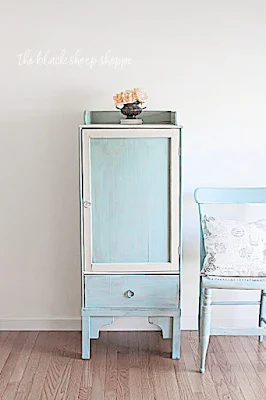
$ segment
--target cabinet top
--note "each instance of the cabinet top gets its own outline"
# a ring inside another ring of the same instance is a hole
[[[182,129],[182,126],[178,125],[156,124],[141,124],[133,125],[135,124],[130,125],[116,124],[92,124],[88,125],[79,125],[80,130],[81,129],[132,129]]]
[[[177,113],[174,111],[143,111],[140,117],[144,123],[140,124],[121,124],[119,120],[125,119],[121,113],[117,111],[89,111],[85,110],[84,113],[84,124],[79,126],[82,128],[120,128],[127,129],[144,128],[153,129],[159,128],[163,129],[168,128],[181,128],[183,127],[177,124]]]

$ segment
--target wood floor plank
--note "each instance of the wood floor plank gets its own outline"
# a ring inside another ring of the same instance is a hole
[[[128,332],[129,342],[129,383],[130,395],[130,399],[141,399],[142,397],[141,386],[140,381],[141,383],[141,367],[139,353],[139,346],[138,335],[136,335],[136,332]]]
[[[164,368],[165,364],[164,358],[165,356],[161,349],[161,343],[162,341],[161,332],[149,332],[148,335],[149,345],[149,349],[152,356],[152,361],[150,365],[149,374],[151,383],[155,394],[155,398],[158,399],[173,400],[169,399],[167,389],[167,384],[165,376],[165,372]]]
[[[118,370],[117,371],[117,398],[123,400],[130,400],[129,379],[129,349],[130,345],[129,344],[128,335],[124,332],[117,332],[118,347],[117,348],[117,366]]]
[[[192,392],[195,393],[199,393],[203,394],[204,392],[202,384],[202,375],[198,373],[198,368],[196,365],[190,344],[190,341],[187,332],[182,332],[182,356],[184,360],[185,365]]]
[[[106,372],[107,350],[107,342],[108,332],[101,332],[99,340],[95,340],[96,346],[96,351],[91,356],[95,358],[92,379],[92,383],[91,400],[104,400],[104,394],[105,382]]]
[[[117,337],[116,332],[108,332],[106,336],[108,345],[107,344],[106,365],[105,384],[104,386],[105,400],[116,400],[117,394],[117,341]]]
[[[18,334],[18,332],[10,332],[5,338],[0,349],[0,375],[2,372],[3,366],[4,366],[7,359],[12,349],[14,340],[15,340]]]
[[[92,370],[91,366],[92,364],[92,360],[82,360],[82,372],[80,385],[79,389],[78,400],[86,400],[91,398],[92,382]]]
[[[260,353],[259,348],[260,350],[260,344],[257,337],[242,337],[241,339],[241,343],[246,352],[249,359],[258,377],[256,389],[260,391],[259,387],[261,387],[260,383],[258,382],[260,381],[264,387],[264,391],[266,388],[266,362],[265,351]],[[257,344],[256,348],[255,346],[255,340]]]
[[[265,365],[263,362],[263,360],[259,355],[257,351],[255,351],[254,347],[251,342],[249,337],[242,337],[241,336],[240,341],[252,364],[254,368],[257,373],[266,371]]]
[[[214,356],[218,362],[225,381],[225,383],[229,390],[230,395],[233,400],[245,400],[237,379],[233,369],[232,369],[230,364],[227,359],[225,354],[224,347],[225,345],[223,341],[225,337],[219,337],[217,336],[212,338],[213,345],[214,351]]]
[[[82,360],[82,373],[80,385],[79,392],[78,400],[90,400],[92,397],[93,375],[94,370],[94,366],[96,359],[94,355],[96,354],[96,350],[97,340],[91,340],[91,358],[88,360]]]
[[[233,371],[235,375],[239,387],[243,395],[246,400],[256,400],[257,398],[252,388],[249,383],[245,373],[237,356],[234,351],[232,344],[232,337],[217,337],[217,339],[220,343],[220,345],[224,352],[225,356],[231,367],[231,371]]]
[[[176,375],[175,366],[181,362],[178,360],[174,360],[171,358],[172,354],[172,339],[162,339],[162,336],[159,341],[159,345],[161,360],[161,367],[164,372],[164,378],[165,376],[167,394],[169,399],[173,400],[177,400],[181,398],[181,394],[178,385]]]
[[[193,393],[193,400],[205,400],[206,398],[204,394],[202,393]]]
[[[68,398],[69,391],[70,389],[70,397],[72,392],[78,391],[80,382],[81,376],[72,376],[73,366],[76,357],[77,349],[79,338],[76,332],[68,332],[67,344],[63,353],[63,359],[61,365],[61,371],[59,380],[59,384],[53,399],[58,400],[63,400]],[[73,378],[75,378],[79,381],[73,383]]]
[[[149,342],[148,333],[146,332],[138,332],[138,340],[139,352],[141,372],[141,383],[142,399],[145,400],[155,400],[155,396],[154,392],[153,387],[150,380],[149,371],[151,363],[151,357],[149,349]]]
[[[13,400],[16,396],[19,385],[24,373],[26,368],[32,351],[39,333],[34,331],[32,332],[28,332],[23,347],[21,351],[15,367],[7,385],[2,397],[2,400]]]
[[[29,333],[25,332],[20,332],[15,338],[15,339],[12,343],[12,347],[10,353],[9,353],[3,366],[1,371],[0,382],[0,398],[2,398],[4,391],[5,393],[6,388],[15,368],[25,341]]]
[[[39,364],[41,356],[47,351],[47,345],[51,336],[49,332],[38,332],[38,336],[33,348],[23,375],[18,387],[16,395],[15,400],[25,400],[28,398],[33,382],[34,377],[38,369]]]
[[[131,331],[129,332],[128,333],[129,349],[129,353],[130,367],[138,367],[140,366],[139,349],[139,343],[138,336],[135,331]]]
[[[265,366],[266,364],[266,348],[264,347],[264,343],[259,342],[257,337],[253,336],[250,336],[249,338],[251,345],[253,349],[257,354],[264,364]],[[266,341],[266,338],[263,340]]]
[[[253,349],[257,355],[261,363],[262,362],[264,366],[263,370],[262,368],[259,368],[259,370],[257,370],[257,374],[259,375],[262,382],[266,390],[266,352],[264,348],[260,342],[259,342],[257,337],[251,337],[253,336],[249,337],[250,342]]]
[[[257,337],[250,336],[248,339],[249,339],[251,345],[253,350],[257,355],[259,359],[264,365],[265,368],[266,366],[266,350],[263,345],[263,344],[259,342]]]
[[[183,358],[181,357],[179,361],[179,362],[174,364],[175,373],[179,391],[180,399],[185,400],[193,399],[194,395],[190,386],[189,378],[186,372],[186,367]]]
[[[4,343],[9,335],[11,333],[8,331],[0,331],[0,349]]]
[[[260,343],[260,347],[258,347],[262,350],[261,351],[263,350],[266,351],[266,337],[264,337],[262,342]],[[266,327],[265,328],[266,330]]]
[[[212,376],[208,368],[205,373],[206,374],[200,374],[202,384],[204,393],[204,398],[207,400],[211,400],[215,398],[216,398],[220,399],[219,395],[216,390],[214,380],[213,382]],[[196,371],[199,373],[200,361],[200,347],[198,335],[198,332],[194,331],[188,331],[183,333],[187,335],[187,338],[188,336],[191,351],[194,358]]]
[[[43,390],[45,381],[50,363],[56,357],[56,353],[58,344],[61,340],[62,336],[62,332],[49,332],[45,342],[44,346],[40,348],[41,353],[35,375],[34,374],[32,385],[30,389],[30,392],[28,396],[28,400],[40,400]]]
[[[217,394],[219,399],[228,399],[232,400],[232,398],[229,387],[227,385],[218,361],[217,362],[217,357],[219,358],[219,354],[216,358],[215,352],[212,347],[211,345],[209,349],[208,360],[208,367],[214,383]],[[214,343],[214,338],[212,338],[211,343]]]
[[[75,399],[78,397],[79,389],[81,378],[82,366],[80,358],[80,350],[79,352],[80,344],[80,332],[68,332],[68,336],[66,349],[64,355],[64,366],[62,369],[62,373],[59,379],[60,383],[56,391],[55,400]],[[79,359],[77,359],[77,355],[79,355]]]
[[[231,342],[234,348],[236,354],[246,375],[247,379],[253,390],[255,394],[258,399],[261,399],[265,397],[265,391],[264,386],[256,372],[242,344],[241,338],[237,336],[236,340],[232,340]]]
[[[51,400],[55,398],[58,388],[61,382],[61,378],[63,371],[68,374],[68,370],[64,371],[66,366],[67,361],[65,355],[67,343],[69,336],[68,332],[60,332],[60,340],[57,341],[57,345],[54,349],[52,355],[45,379],[41,396],[41,400]]]
[[[141,378],[141,369],[138,367],[134,367],[134,366],[129,368],[129,383],[130,399],[142,399],[141,384],[140,386]]]
[[[77,353],[79,353],[78,349],[80,344],[80,334],[77,332],[68,332],[67,344],[63,352],[63,358],[61,364],[59,376],[58,380],[59,384],[55,389],[53,398],[56,400],[60,400],[77,398],[78,394],[81,377],[81,368],[79,369],[78,363],[74,363],[77,361]]]
[[[77,399],[79,395],[79,390],[82,374],[82,368],[83,360],[81,360],[81,336],[80,332],[74,332],[73,338],[74,346],[73,345],[74,350],[72,366],[71,368],[70,375],[69,383],[67,389],[66,399],[69,400]],[[68,356],[68,357],[72,357],[71,352]]]
[[[183,400],[196,399],[201,396],[201,394],[195,393],[194,394],[190,385],[190,379],[186,370],[186,365],[184,361],[182,346],[184,335],[186,335],[186,333],[185,332],[181,332],[181,357],[179,361],[174,364],[174,366],[179,393],[179,398]]]

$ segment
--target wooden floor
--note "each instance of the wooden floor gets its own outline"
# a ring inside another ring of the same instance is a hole
[[[68,399],[119,400],[125,399],[142,400],[209,399],[244,399],[249,400],[266,399],[266,341],[260,345],[255,337],[212,337],[209,348],[205,375],[198,374],[198,345],[197,332],[182,332],[181,360],[170,360],[171,341],[162,339],[159,332],[102,332],[99,340],[92,340],[92,357],[90,361],[81,360],[80,332],[9,332],[1,331],[0,336],[0,399],[10,400],[15,399],[28,399],[32,400],[43,399]]]

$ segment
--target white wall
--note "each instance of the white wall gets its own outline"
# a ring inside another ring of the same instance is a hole
[[[265,135],[266,80],[265,23],[266,4],[264,0],[204,1],[191,0],[145,1],[64,1],[18,1],[5,3],[1,9],[1,56],[0,131],[1,192],[0,201],[1,240],[0,287],[0,328],[79,328],[80,302],[78,180],[78,158],[77,127],[82,121],[83,109],[113,109],[112,97],[117,91],[138,86],[146,89],[149,95],[148,109],[178,109],[180,123],[184,125],[184,240],[183,317],[183,329],[196,328],[198,281],[198,225],[197,212],[192,195],[194,189],[199,185],[216,186],[266,186]],[[80,57],[94,57],[98,60],[110,50],[113,56],[131,58],[131,65],[121,68],[105,65],[97,65],[93,68],[83,65],[37,65],[37,53],[49,50],[51,56],[59,56],[63,48],[69,57],[81,49]],[[19,54],[24,53],[28,48],[34,64],[18,66]],[[221,309],[216,315],[220,322],[228,322],[228,310]],[[243,322],[233,310],[233,321],[236,325]],[[244,314],[247,319],[251,318],[251,310],[246,310]]]

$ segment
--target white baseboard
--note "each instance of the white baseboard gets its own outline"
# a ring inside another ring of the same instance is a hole
[[[0,330],[47,330],[56,331],[81,330],[81,318],[4,318],[0,318]],[[148,323],[147,318],[125,318],[116,318],[113,324],[109,326],[104,326],[101,330],[125,331],[128,330],[130,331],[135,330],[143,331],[150,330],[158,330],[159,328]],[[243,318],[227,319],[229,318],[213,318],[212,325],[223,327],[228,326],[237,328],[244,327],[250,327],[257,326],[257,322],[256,318],[243,320]],[[182,319],[181,326],[182,330],[197,330],[197,318],[184,316]]]
[[[81,330],[81,318],[0,318],[0,330],[44,330],[58,331],[77,330]]]

